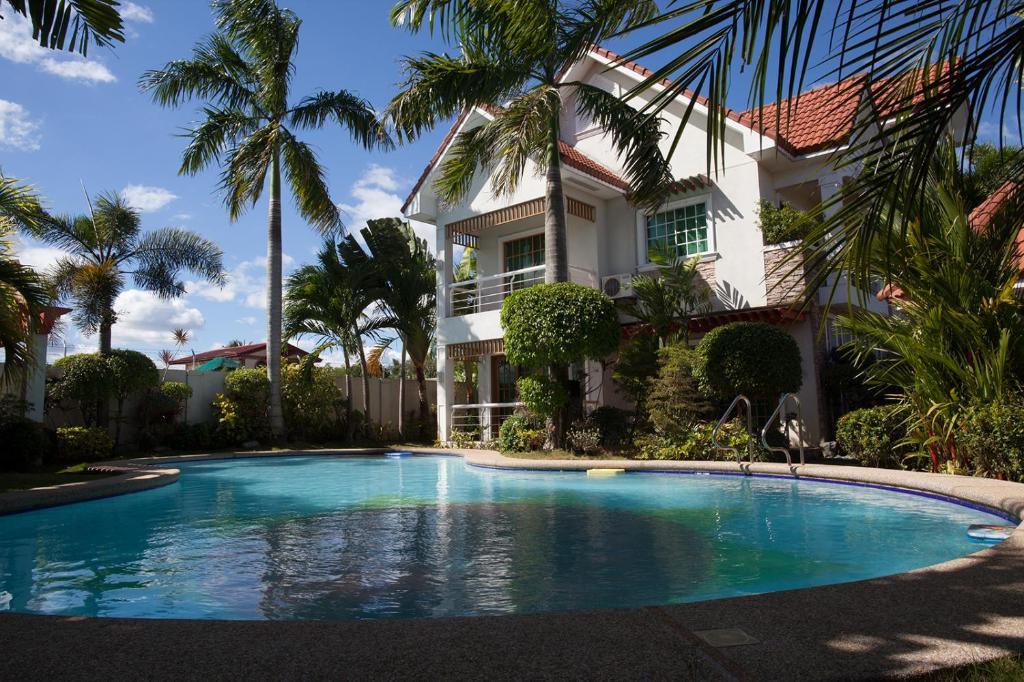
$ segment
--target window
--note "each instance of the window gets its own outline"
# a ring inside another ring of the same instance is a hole
[[[544,243],[544,235],[542,233],[508,241],[504,243],[503,258],[504,272],[511,272],[544,265],[545,258]],[[544,280],[544,271],[533,271],[514,275],[506,281],[509,292],[537,284]]]
[[[660,248],[667,248],[677,257],[691,256],[709,251],[709,240],[706,202],[699,202],[660,212],[646,218],[646,233],[648,260],[651,253]]]

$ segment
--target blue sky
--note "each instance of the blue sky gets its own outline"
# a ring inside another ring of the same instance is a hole
[[[223,248],[230,281],[224,289],[190,283],[188,295],[173,301],[160,301],[150,294],[133,290],[125,292],[118,301],[119,322],[114,329],[114,345],[153,353],[170,346],[170,329],[183,326],[193,332],[192,346],[197,352],[217,347],[234,338],[255,341],[264,339],[265,203],[259,205],[232,224],[216,191],[216,170],[189,178],[176,174],[185,141],[178,135],[197,117],[195,104],[174,110],[162,109],[138,91],[137,80],[144,71],[188,55],[192,45],[214,28],[206,0],[151,0],[124,3],[128,41],[111,50],[93,50],[88,60],[41,49],[31,41],[27,21],[8,11],[0,26],[0,165],[6,175],[28,180],[42,193],[51,211],[77,213],[87,209],[83,189],[93,194],[105,191],[121,191],[142,210],[145,229],[180,224],[217,242]],[[293,100],[319,88],[353,90],[381,109],[396,91],[400,56],[428,49],[444,50],[442,43],[424,36],[412,36],[389,25],[387,0],[356,1],[284,0],[304,21],[297,58]],[[325,166],[333,199],[346,210],[349,229],[359,229],[367,218],[398,215],[400,205],[448,126],[444,124],[415,143],[388,153],[370,153],[351,145],[346,133],[332,128],[307,135]],[[321,241],[288,204],[284,214],[284,247],[286,270],[311,259]],[[20,246],[22,259],[43,268],[55,258],[55,251],[24,241]],[[96,343],[69,326],[65,334],[70,352],[92,349]],[[733,83],[738,106],[743,106],[746,94],[743,78]],[[433,247],[432,233],[423,225],[422,233]],[[608,46],[622,50],[622,40]]]

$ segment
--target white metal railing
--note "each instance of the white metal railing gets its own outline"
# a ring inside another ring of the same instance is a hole
[[[545,265],[540,265],[448,284],[448,313],[451,317],[483,312],[500,310],[504,299],[511,293],[543,282],[545,278]],[[594,273],[586,269],[570,266],[570,281],[592,287],[598,287],[598,280]]]
[[[501,424],[519,408],[524,407],[522,402],[505,402],[503,403],[489,403],[461,404],[449,406],[449,432],[470,435],[474,440],[485,442],[496,439],[500,428]]]

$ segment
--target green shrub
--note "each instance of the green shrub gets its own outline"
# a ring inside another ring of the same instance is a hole
[[[342,399],[342,395],[334,380],[334,372],[328,368],[309,367],[304,370],[300,364],[289,364],[282,367],[282,405],[286,424],[291,436],[321,442],[335,437],[343,433],[338,412]]]
[[[49,435],[41,425],[20,417],[2,421],[0,425],[0,470],[21,471],[31,471],[42,466],[50,456],[52,448]]]
[[[762,232],[764,244],[769,245],[804,239],[815,226],[815,222],[805,212],[797,210],[787,203],[777,206],[770,201],[761,200],[756,210],[758,217],[757,223]]]
[[[612,449],[617,449],[627,446],[631,439],[633,413],[611,406],[601,406],[592,411],[589,417],[598,428],[600,435],[600,445],[605,448]]]
[[[592,454],[601,450],[601,431],[597,424],[590,418],[583,418],[571,424],[566,433],[566,442],[568,447],[572,452],[580,454]]]
[[[712,442],[713,423],[703,422],[692,425],[687,433],[675,439],[670,439],[653,433],[636,438],[637,451],[636,458],[644,459],[703,461],[736,461],[734,453],[717,449]],[[750,437],[746,432],[745,427],[738,421],[733,421],[724,425],[719,434],[719,439],[723,446],[739,448],[742,461],[748,461],[747,446]],[[767,453],[758,445],[754,445],[754,461],[764,461],[768,460]]]
[[[899,406],[891,404],[851,411],[839,419],[836,428],[837,443],[842,454],[858,459],[865,466],[888,468],[901,468],[902,459],[908,453],[908,446],[903,444],[906,434]]]
[[[640,415],[645,415],[651,380],[658,374],[659,367],[658,338],[652,334],[640,334],[622,345],[619,350],[612,375],[613,379],[630,399]]]
[[[88,462],[102,460],[111,456],[114,446],[114,440],[106,429],[99,427],[91,427],[73,426],[57,428],[57,441],[59,458],[65,462]]]
[[[751,398],[776,398],[779,394],[798,391],[802,383],[801,354],[795,339],[782,329],[765,323],[749,322],[737,322],[718,327],[710,331],[697,346],[693,372],[702,393],[719,398],[731,398],[741,393]]]
[[[960,460],[970,467],[985,475],[1001,477],[1011,480],[1024,482],[1024,404],[1018,401],[1008,402],[995,402],[974,407],[970,410],[964,423],[962,432],[956,437]]]
[[[695,352],[683,344],[675,344],[660,350],[658,375],[652,380],[648,403],[648,416],[656,434],[672,439],[688,439],[696,421],[710,417],[711,406],[701,393],[692,372],[696,359]]]
[[[97,352],[87,354],[74,354],[63,357],[54,362],[53,366],[62,371],[61,376],[49,385],[50,396],[57,401],[74,401],[80,410],[84,423],[89,427],[96,423],[96,409],[99,402],[108,400],[114,395],[113,377],[107,360]]]
[[[269,380],[264,370],[255,368],[242,368],[229,373],[225,378],[225,391],[214,398],[212,405],[213,412],[218,424],[218,434],[225,444],[236,444],[251,440],[267,439],[270,435],[268,411],[269,397]]]
[[[546,434],[544,430],[533,420],[522,414],[515,414],[505,419],[499,430],[498,449],[502,452],[526,452],[536,450],[543,446]]]
[[[182,382],[165,382],[160,385],[160,393],[168,399],[173,401],[179,405],[192,397],[193,393],[192,387]]]
[[[501,324],[504,331],[504,345],[507,359],[510,364],[534,368],[569,364],[586,358],[601,359],[614,352],[619,345],[620,329],[616,308],[611,299],[601,291],[570,282],[537,285],[514,292],[504,300],[501,312]]]
[[[517,388],[519,397],[531,414],[544,418],[554,416],[558,410],[567,404],[567,394],[565,388],[557,382],[547,377],[526,376],[520,378],[517,382]]]

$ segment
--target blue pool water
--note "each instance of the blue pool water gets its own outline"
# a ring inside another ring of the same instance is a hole
[[[457,457],[339,458],[320,456],[183,463],[180,481],[160,489],[0,518],[0,590],[11,593],[13,611],[70,615],[226,619],[331,619],[451,616],[667,604],[841,582],[901,572],[968,554],[985,546],[966,538],[971,523],[1006,523],[1000,517],[950,502],[877,489],[777,478],[652,474],[631,474],[595,479],[584,474],[499,471],[470,467]]]

